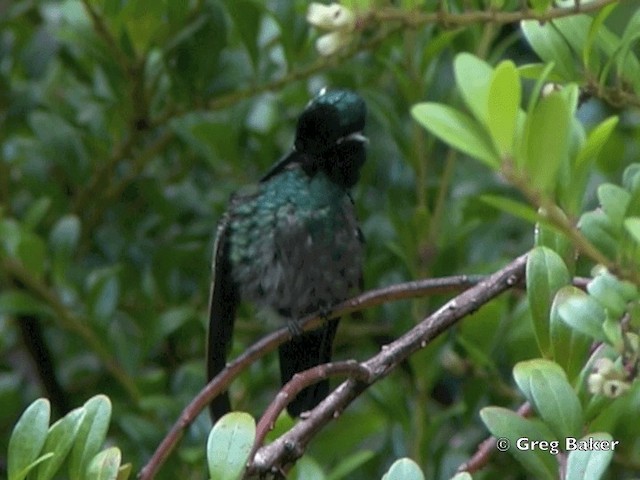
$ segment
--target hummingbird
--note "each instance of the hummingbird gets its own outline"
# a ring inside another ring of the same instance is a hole
[[[283,386],[297,373],[330,361],[339,318],[328,318],[322,327],[303,333],[295,323],[306,315],[319,311],[328,314],[332,306],[348,298],[362,287],[363,236],[358,226],[354,203],[349,191],[356,183],[365,160],[367,139],[362,132],[365,125],[366,107],[362,98],[352,90],[323,90],[305,107],[297,122],[293,148],[263,176],[257,184],[240,190],[231,196],[228,207],[218,226],[213,256],[207,352],[207,373],[209,381],[225,367],[227,352],[231,344],[235,314],[240,302],[248,302],[289,325],[292,338],[279,347],[280,377]],[[329,394],[329,381],[323,380],[302,390],[286,407],[293,418],[313,408]],[[228,393],[224,392],[211,402],[210,411],[214,421],[231,410]]]

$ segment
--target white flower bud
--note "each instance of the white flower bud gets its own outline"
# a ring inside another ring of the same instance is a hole
[[[620,380],[609,380],[604,383],[602,390],[605,396],[612,398],[616,398],[627,392],[630,389],[630,385]]]
[[[553,83],[549,82],[551,83],[546,83],[543,87],[541,93],[542,97],[545,98],[552,94],[561,90],[562,90],[562,86],[556,83]]]
[[[588,389],[591,394],[596,395],[601,393],[604,382],[604,377],[598,373],[594,373],[589,375],[587,383],[588,383]]]
[[[595,371],[602,375],[604,377],[608,376],[615,370],[615,366],[613,361],[606,357],[602,357],[595,360],[594,367]]]
[[[356,15],[351,10],[337,3],[326,5],[314,2],[309,5],[306,18],[310,24],[322,29],[331,30],[347,30],[351,31],[355,26]]]
[[[331,55],[349,43],[350,39],[349,33],[337,30],[333,32],[323,35],[316,40],[316,48],[320,55],[327,56]]]

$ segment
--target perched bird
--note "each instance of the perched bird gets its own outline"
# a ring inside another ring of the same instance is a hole
[[[296,332],[296,320],[316,311],[329,311],[331,306],[348,298],[362,283],[363,239],[357,224],[355,209],[349,190],[358,181],[359,171],[365,160],[366,138],[361,134],[365,124],[366,108],[364,102],[356,93],[346,90],[322,90],[305,108],[297,123],[294,146],[291,152],[271,168],[258,184],[235,193],[218,228],[214,251],[208,339],[207,366],[209,381],[225,367],[227,351],[231,343],[235,312],[240,301],[248,301],[288,323],[294,338],[279,347],[281,380],[283,385],[296,373],[331,360],[332,346],[339,319],[330,319],[321,328],[308,332]],[[289,413],[294,417],[316,406],[329,392],[328,379],[303,389],[287,407]],[[231,409],[226,391],[211,403],[211,414],[214,421]]]

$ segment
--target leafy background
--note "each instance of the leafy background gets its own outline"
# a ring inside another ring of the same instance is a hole
[[[206,312],[214,231],[231,191],[254,181],[291,146],[296,117],[310,97],[323,86],[353,88],[365,98],[370,112],[366,132],[370,139],[368,160],[354,193],[366,241],[365,287],[370,288],[418,278],[490,272],[532,247],[533,225],[477,200],[484,193],[523,199],[503,177],[439,143],[411,118],[410,108],[419,101],[435,101],[459,106],[462,102],[454,86],[452,64],[457,52],[471,52],[493,65],[506,57],[520,64],[538,61],[516,24],[480,24],[448,29],[435,23],[415,27],[384,21],[361,33],[357,45],[334,58],[320,59],[313,46],[317,33],[304,20],[308,2],[233,0],[152,1],[140,0],[50,1],[0,0],[0,413],[0,452],[6,452],[10,430],[26,406],[40,396],[50,397],[55,419],[99,392],[107,394],[114,405],[108,441],[121,447],[124,459],[139,470],[182,409],[203,385]],[[312,442],[308,456],[297,466],[301,479],[320,469],[336,478],[378,478],[397,457],[409,456],[420,464],[428,478],[449,478],[488,434],[477,413],[484,405],[515,407],[523,401],[510,376],[514,363],[539,356],[528,308],[521,294],[501,296],[412,358],[407,365],[370,389]],[[363,359],[379,350],[379,345],[400,335],[444,301],[444,296],[392,303],[366,312],[363,321],[343,321],[336,341],[336,359]],[[637,107],[593,98],[580,107],[578,117],[588,128],[615,113],[622,119],[596,162],[583,206],[595,207],[595,187],[604,181],[619,183],[625,166],[638,159],[640,124]],[[258,415],[277,391],[277,359],[272,355],[233,382],[234,407]],[[205,478],[205,442],[211,423],[202,414],[158,478]],[[247,311],[237,322],[234,356],[268,329]],[[523,478],[513,458],[498,454],[476,478]],[[638,2],[623,2],[605,21],[611,32],[623,31]],[[632,447],[637,430],[614,423],[609,431]],[[629,474],[640,461],[614,462],[613,479]],[[487,8],[482,1],[452,2],[450,8]],[[40,330],[51,357],[31,341]],[[504,10],[518,8],[518,2],[506,0]],[[0,473],[7,459],[0,453]],[[589,263],[578,267],[588,275]]]

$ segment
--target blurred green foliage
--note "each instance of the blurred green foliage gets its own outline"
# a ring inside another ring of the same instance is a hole
[[[291,146],[296,117],[311,95],[325,85],[355,89],[366,99],[370,114],[366,132],[370,139],[368,161],[354,194],[366,240],[365,286],[369,288],[417,278],[492,271],[534,245],[534,230],[529,222],[478,199],[482,196],[526,202],[528,198],[494,171],[435,140],[409,114],[417,102],[439,102],[458,108],[470,100],[455,85],[454,56],[469,51],[494,66],[506,58],[520,64],[555,60],[558,68],[549,79],[589,86],[593,98],[577,107],[576,119],[588,131],[614,114],[621,118],[575,190],[561,201],[572,216],[596,205],[597,186],[605,181],[620,185],[624,167],[637,160],[640,129],[637,85],[629,84],[623,74],[636,66],[610,35],[626,38],[627,51],[637,52],[637,36],[623,34],[639,23],[634,2],[623,3],[597,20],[608,28],[607,34],[588,33],[585,38],[554,24],[551,46],[530,48],[543,33],[537,26],[500,25],[478,22],[452,30],[432,23],[413,29],[382,22],[363,32],[351,49],[330,59],[319,59],[314,47],[315,32],[305,23],[306,1],[239,0],[0,0],[0,406],[0,475],[6,467],[9,433],[28,404],[40,396],[50,397],[54,420],[101,392],[109,396],[113,410],[108,439],[137,472],[204,381],[204,345],[211,253],[216,226],[231,191],[254,181]],[[527,397],[515,387],[511,372],[517,362],[539,357],[540,324],[533,325],[526,295],[502,295],[464,321],[458,328],[412,356],[407,366],[371,388],[312,442],[308,455],[290,478],[305,478],[305,472],[323,472],[336,478],[379,478],[397,458],[407,456],[419,463],[427,478],[449,478],[488,434],[477,412],[489,404],[514,409]],[[402,301],[366,312],[364,322],[346,320],[339,329],[335,357],[364,359],[427,315],[446,299],[439,296],[412,302]],[[602,430],[623,441],[610,470],[611,478],[621,478],[640,464],[639,430],[622,419],[638,409],[637,388],[597,419]],[[237,378],[231,389],[234,407],[258,416],[279,386],[274,355]],[[205,478],[209,419],[201,415],[157,478]],[[522,478],[521,468],[512,457],[499,453],[475,478]],[[232,357],[269,328],[248,314],[238,320]],[[621,239],[598,236],[596,226],[584,233],[614,260]],[[514,86],[514,63],[505,63],[494,85]],[[521,92],[525,106],[543,67],[531,70]],[[572,266],[565,251],[558,251],[570,271],[588,275],[592,264],[583,260]],[[492,129],[498,153],[508,152],[509,131]],[[495,7],[494,2],[453,0],[450,9]],[[601,202],[620,230],[624,215]],[[517,12],[521,2],[506,0],[500,8]],[[419,4],[402,2],[408,16]],[[372,2],[352,2],[357,8],[374,7]],[[626,228],[636,235],[640,228],[631,221]],[[540,1],[534,6],[544,11],[550,3]],[[434,10],[436,1],[420,7]]]

